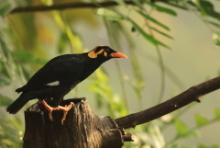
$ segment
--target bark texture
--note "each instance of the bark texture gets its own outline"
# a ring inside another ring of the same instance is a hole
[[[65,121],[63,125],[61,124],[62,112],[60,111],[55,111],[53,114],[54,121],[49,120],[47,111],[43,111],[37,103],[28,109],[25,113],[25,132],[24,139],[23,148],[114,148],[121,148],[124,141],[130,141],[131,139],[130,135],[125,135],[125,134],[110,117],[105,117],[101,118],[92,112],[85,99],[72,99],[64,102],[63,104],[67,104],[73,101],[74,106],[69,112]]]
[[[85,99],[70,99],[63,102],[63,105],[66,105],[73,101],[74,106],[68,114],[66,120],[62,126],[61,122],[62,112],[56,111],[53,116],[55,121],[51,122],[48,118],[48,114],[41,108],[36,104],[29,108],[25,113],[25,120],[26,128],[24,139],[24,148],[118,148],[122,147],[124,141],[132,141],[130,133],[126,135],[122,129],[126,129],[131,128],[144,123],[149,122],[160,117],[178,109],[189,104],[193,102],[200,102],[199,98],[202,96],[217,90],[220,88],[220,77],[217,77],[197,85],[191,87],[185,91],[162,103],[145,110],[135,113],[130,114],[120,118],[113,120],[109,117],[105,117],[101,118],[92,112],[87,103]]]

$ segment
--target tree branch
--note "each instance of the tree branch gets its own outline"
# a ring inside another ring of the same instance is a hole
[[[95,9],[99,8],[112,7],[120,5],[115,1],[104,1],[102,2],[72,2],[59,4],[49,5],[51,6],[43,5],[34,6],[20,7],[16,8],[11,11],[11,13],[31,12],[37,12],[48,11],[59,10],[76,9],[80,8],[81,9],[86,8]],[[134,5],[135,3],[133,1],[129,0],[125,0],[125,4],[130,5]]]
[[[190,88],[178,95],[160,104],[145,110],[135,113],[122,117],[119,118],[115,120],[119,127],[127,129],[128,128],[134,127],[137,125],[145,123],[151,121],[169,113],[189,104],[195,101],[200,102],[199,98],[203,95],[207,94],[220,88],[220,77],[215,77],[217,78],[212,79]]]
[[[66,105],[71,102],[75,105],[68,114],[64,124],[59,123],[62,116],[62,112],[56,111],[52,114],[55,120],[52,123],[50,120],[47,113],[41,108],[39,102],[29,108],[25,113],[25,130],[24,141],[23,148],[43,148],[52,147],[57,148],[64,147],[62,148],[77,147],[84,148],[95,147],[112,148],[110,147],[121,148],[125,141],[132,141],[131,134],[127,133],[123,130],[153,120],[178,109],[194,101],[199,102],[199,97],[206,94],[216,90],[220,88],[220,76],[200,84],[192,87],[180,94],[174,97],[167,101],[149,109],[122,117],[114,120],[109,117],[99,118],[90,108],[85,99],[73,99],[65,100],[61,105]]]
[[[54,4],[49,6],[45,5],[28,6],[22,7],[18,7],[13,9],[10,13],[15,13],[32,12],[38,12],[49,11],[58,10],[60,11],[70,9],[81,9],[86,8],[95,9],[100,8],[113,7],[121,5],[116,1],[104,1],[102,2],[73,2],[58,4]],[[174,3],[171,3],[167,1],[163,0],[157,0],[154,2],[159,2],[182,9],[186,9],[186,8],[181,6]],[[124,0],[124,3],[127,5],[136,5],[136,3],[132,0]]]

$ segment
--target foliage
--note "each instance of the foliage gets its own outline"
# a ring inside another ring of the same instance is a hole
[[[5,111],[6,106],[18,95],[11,94],[18,84],[22,84],[41,66],[49,59],[59,54],[75,52],[80,52],[87,50],[84,46],[80,31],[77,31],[77,26],[72,24],[85,20],[90,26],[97,25],[98,20],[102,19],[107,30],[109,41],[112,46],[119,49],[123,46],[124,42],[122,43],[118,36],[123,36],[129,48],[124,51],[129,54],[131,67],[130,71],[132,78],[126,75],[127,70],[123,69],[119,63],[115,61],[115,67],[118,73],[121,92],[116,92],[111,83],[110,71],[105,67],[97,71],[88,84],[88,88],[94,96],[97,110],[103,110],[109,115],[113,117],[118,117],[127,114],[130,110],[129,106],[132,102],[128,102],[127,85],[131,87],[131,91],[135,94],[136,98],[135,102],[139,102],[139,107],[141,108],[143,93],[146,82],[143,76],[143,70],[137,55],[138,51],[134,50],[135,44],[134,35],[141,35],[147,44],[150,43],[149,47],[154,47],[159,60],[151,59],[159,66],[161,75],[159,79],[161,80],[160,93],[158,99],[158,103],[162,99],[165,87],[165,74],[172,80],[174,85],[179,85],[179,78],[164,63],[162,50],[170,50],[170,46],[166,41],[175,39],[170,32],[172,28],[153,15],[155,13],[159,13],[173,18],[178,17],[178,11],[181,10],[197,15],[207,26],[213,34],[213,40],[216,45],[220,47],[220,13],[215,7],[215,3],[219,3],[219,1],[197,0],[168,0],[159,2],[152,0],[137,0],[131,5],[127,6],[126,1],[120,0],[117,7],[99,8],[93,11],[89,11],[90,15],[81,17],[77,15],[83,15],[80,10],[75,16],[70,12],[64,12],[56,11],[44,13],[10,14],[10,11],[17,7],[41,4],[44,5],[50,5],[60,2],[51,0],[33,1],[18,0],[20,1],[1,1],[0,4],[0,108],[1,119],[0,126],[0,146],[4,148],[15,147],[20,147],[23,130],[23,123],[20,115],[14,116],[9,116]],[[216,109],[214,119],[209,119],[200,114],[195,115],[195,127],[190,127],[179,117],[191,108],[185,110],[171,115],[167,115],[156,121],[132,130],[135,136],[135,142],[130,144],[126,144],[126,147],[179,147],[185,147],[177,142],[181,139],[187,140],[188,136],[196,138],[198,130],[220,120],[220,110]],[[163,132],[166,128],[171,126],[176,128],[176,134],[170,141],[166,141]],[[198,143],[198,147],[220,147],[217,145],[209,146]],[[97,1],[91,0],[92,3]]]

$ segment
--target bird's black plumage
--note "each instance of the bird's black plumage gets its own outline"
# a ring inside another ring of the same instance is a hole
[[[99,46],[89,52],[80,54],[68,54],[59,56],[52,59],[37,72],[33,76],[27,83],[27,84],[20,88],[16,89],[16,92],[21,92],[21,95],[6,109],[10,113],[15,113],[21,109],[29,100],[37,98],[40,99],[45,99],[47,100],[51,98],[53,105],[58,105],[65,95],[79,83],[89,76],[93,72],[103,63],[108,60],[112,58],[123,58],[124,55],[117,54],[117,52],[107,46]]]

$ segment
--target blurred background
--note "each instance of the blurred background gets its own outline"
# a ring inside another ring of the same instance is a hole
[[[67,53],[79,53],[87,51],[99,45],[108,45],[117,50],[125,53],[129,56],[129,60],[112,60],[106,63],[85,81],[80,84],[66,96],[66,98],[79,97],[86,97],[94,111],[101,116],[109,116],[116,118],[151,107],[178,94],[192,86],[217,76],[220,74],[220,36],[220,0],[168,0],[159,2],[147,0],[136,0],[128,5],[128,1],[118,0],[118,7],[113,7],[92,9],[86,8],[70,9],[63,11],[56,11],[11,13],[16,7],[27,7],[37,5],[50,5],[66,3],[83,2],[95,3],[110,2],[106,0],[65,0],[61,1],[57,0],[0,0],[0,148],[18,148],[22,146],[22,139],[24,132],[24,122],[23,111],[37,100],[30,102],[17,115],[11,115],[6,112],[6,106],[18,97],[14,90],[24,84],[42,65],[55,56]],[[130,130],[135,142],[125,144],[124,148],[141,148],[186,147],[215,148],[220,147],[219,139],[220,135],[220,90],[203,97],[200,104],[194,103],[182,109],[151,122]]]

